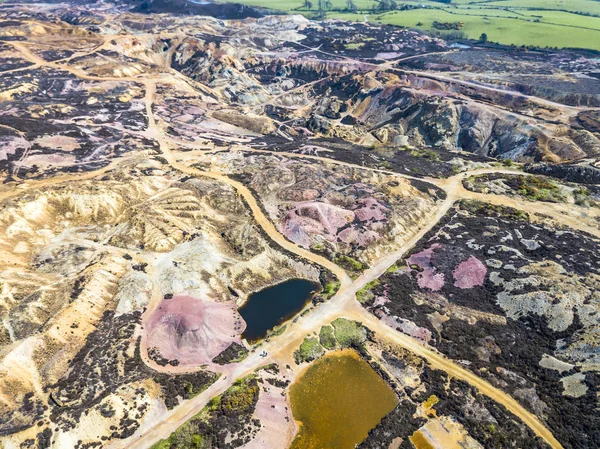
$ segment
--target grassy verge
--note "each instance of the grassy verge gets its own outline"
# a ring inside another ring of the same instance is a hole
[[[558,2],[550,0],[513,0],[486,2],[474,2],[466,0],[453,0],[448,5],[432,0],[408,0],[397,4],[405,10],[377,11],[378,2],[371,0],[355,0],[356,12],[350,12],[347,8],[347,0],[331,0],[331,7],[326,13],[326,17],[354,21],[366,21],[419,29],[429,32],[472,39],[478,39],[485,32],[489,41],[508,45],[567,48],[583,48],[600,50],[600,2],[591,0],[571,0],[567,2]],[[262,0],[235,0],[241,3],[256,6],[261,6],[280,11],[313,17],[317,14],[318,0],[313,0],[310,10],[302,0],[277,0],[273,2]],[[445,30],[439,24],[457,24],[452,30]]]

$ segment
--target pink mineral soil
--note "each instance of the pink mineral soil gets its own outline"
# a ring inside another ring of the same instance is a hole
[[[364,247],[373,242],[380,239],[380,235],[376,232],[371,230],[364,230],[358,229],[354,226],[350,226],[339,233],[336,240],[349,244],[356,244],[359,246]]]
[[[354,220],[354,212],[329,204],[317,202],[308,202],[299,204],[286,215],[282,221],[282,230],[285,236],[295,243],[306,247],[310,246],[310,236],[317,234],[322,235],[329,240],[333,240],[339,228]]]
[[[432,332],[425,328],[420,327],[413,322],[409,320],[389,315],[386,311],[379,309],[375,313],[381,321],[388,326],[400,331],[427,344],[432,339]]]
[[[453,276],[455,280],[454,285],[459,288],[466,289],[483,285],[487,272],[487,268],[480,260],[473,256],[471,256],[466,261],[459,263],[453,272]]]
[[[390,210],[372,197],[367,197],[359,200],[352,206],[352,210],[333,204],[317,201],[306,201],[298,202],[283,218],[281,222],[282,233],[290,240],[305,247],[310,247],[312,237],[318,235],[332,242],[343,242],[364,247],[381,238],[381,234],[377,231],[385,229],[385,221]],[[284,191],[281,196],[288,200],[303,200],[318,196],[318,192],[309,189],[300,191]],[[356,184],[352,188],[360,192],[368,191],[367,186]],[[347,226],[356,219],[360,222],[362,226]]]
[[[205,300],[183,295],[178,295],[169,300],[163,300],[159,306],[153,312],[146,327],[148,333],[147,344],[148,348],[156,347],[164,358],[171,360],[178,360],[182,366],[205,364],[209,363],[233,342],[240,343],[240,335],[245,328],[245,324],[233,304],[218,303],[211,300]]]
[[[288,447],[294,434],[295,427],[285,395],[282,394],[282,389],[273,386],[265,382],[261,388],[259,398],[253,416],[254,419],[259,419],[262,425],[254,438],[240,449],[261,449],[284,448]]]
[[[371,221],[369,220],[381,221],[386,219],[387,212],[389,212],[389,209],[381,204],[373,198],[366,198],[361,200],[361,207],[354,210],[354,212],[358,220],[363,221]]]
[[[427,288],[433,291],[439,291],[444,285],[445,281],[443,273],[436,273],[436,270],[431,261],[435,249],[441,248],[442,245],[437,243],[418,253],[411,255],[407,260],[407,266],[415,265],[424,270],[417,274],[417,282],[420,288]]]

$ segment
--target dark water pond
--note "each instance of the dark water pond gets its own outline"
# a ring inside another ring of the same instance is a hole
[[[320,284],[303,279],[291,279],[279,284],[272,286],[250,295],[245,304],[238,310],[247,325],[242,337],[253,343],[265,337],[270,330],[293,317],[305,306],[320,289]]]

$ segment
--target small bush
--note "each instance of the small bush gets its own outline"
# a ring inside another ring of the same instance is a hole
[[[332,297],[338,290],[340,286],[340,282],[336,280],[337,281],[331,281],[326,284],[321,294],[326,300]]]

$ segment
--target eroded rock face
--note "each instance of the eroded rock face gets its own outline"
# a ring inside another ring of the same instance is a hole
[[[142,310],[150,303],[152,291],[154,285],[151,277],[140,271],[132,270],[122,277],[119,281],[117,294],[114,296],[117,303],[116,312],[122,314],[130,313],[136,310]]]
[[[265,209],[277,225],[282,234],[295,243],[322,253],[334,260],[346,257],[354,259],[364,266],[369,265],[380,255],[397,247],[422,225],[423,221],[436,202],[440,200],[434,190],[427,190],[426,185],[418,186],[407,180],[400,181],[384,175],[336,164],[322,164],[274,155],[246,154],[239,153],[211,156],[211,164],[226,172],[234,173],[258,195]],[[362,270],[359,266],[353,267],[348,265],[348,270]]]
[[[596,167],[587,165],[559,165],[537,164],[526,165],[526,171],[533,173],[551,176],[562,179],[566,181],[587,184],[600,184],[600,169]]]
[[[286,236],[291,240],[305,247],[309,247],[311,243],[310,235],[321,235],[328,239],[335,239],[339,229],[353,222],[355,218],[354,212],[333,205],[321,203],[306,203],[298,206],[288,213],[282,222],[282,227]]]
[[[376,73],[380,87],[372,89],[355,87],[372,81],[367,75],[340,76],[337,89],[333,92],[326,91],[327,98],[319,100],[307,125],[311,131],[332,137],[341,136],[347,140],[367,142],[365,135],[369,132],[384,144],[404,144],[420,147],[432,147],[450,150],[462,150],[484,156],[507,158],[519,161],[544,160],[577,160],[598,154],[600,147],[598,136],[585,131],[566,131],[560,126],[546,124],[541,118],[537,120],[524,118],[473,100],[455,101],[448,91],[461,90],[461,86],[448,86],[411,76],[398,76]],[[339,125],[331,120],[341,114],[332,114],[332,110],[342,110],[338,106],[341,100],[344,105],[343,119]],[[501,104],[504,100],[500,94],[493,94],[494,101]],[[390,127],[408,131],[390,133]]]
[[[313,22],[299,16],[252,18],[242,21],[167,13],[181,6],[186,12],[215,11],[236,17],[259,16],[247,7],[173,2],[140,2],[144,15],[112,3],[6,4],[0,12],[0,173],[5,182],[0,193],[0,433],[6,447],[107,447],[111,440],[149,431],[168,410],[203,390],[217,377],[212,371],[174,374],[204,364],[223,374],[236,369],[213,361],[234,362],[248,350],[238,342],[243,325],[234,309],[249,293],[293,276],[328,283],[329,273],[282,250],[265,236],[236,190],[219,175],[235,178],[250,189],[267,216],[288,240],[323,255],[355,276],[410,241],[434,215],[445,193],[418,177],[448,178],[465,169],[493,167],[490,157],[549,163],[536,169],[585,184],[598,182],[594,159],[600,155],[598,111],[564,106],[598,106],[597,81],[582,75],[597,70],[598,62],[575,51],[516,53],[508,49],[451,51],[444,41],[409,30],[340,21]],[[387,273],[365,305],[390,326],[444,352],[519,400],[549,425],[567,447],[598,447],[598,274],[597,242],[582,234],[522,222],[518,214],[503,215],[462,205],[421,241],[395,273]],[[366,440],[362,447],[389,447],[417,432],[448,431],[462,444],[527,447],[537,444],[528,429],[471,389],[397,348],[367,341],[366,329],[359,342],[384,361],[403,403]],[[234,414],[209,414],[217,445],[284,447],[293,438],[294,428],[284,397],[287,377],[272,373],[248,382],[249,395]],[[433,417],[430,395],[440,396],[434,430],[423,421]],[[209,177],[190,176],[192,166],[208,173]],[[167,14],[148,15],[147,7]],[[411,176],[401,180],[390,171]]]
[[[275,130],[275,126],[272,120],[267,117],[265,117],[241,114],[235,112],[217,111],[212,116],[224,122],[244,128],[259,134],[270,134]]]
[[[6,200],[0,215],[1,251],[3,255],[0,276],[1,347],[5,353],[0,364],[0,389],[11,394],[0,399],[0,431],[14,441],[21,441],[38,422],[53,430],[53,441],[68,448],[80,440],[91,443],[130,436],[143,422],[178,404],[178,397],[185,398],[212,381],[212,374],[201,370],[187,378],[158,373],[144,364],[143,348],[159,348],[159,355],[173,366],[189,364],[196,366],[209,362],[233,341],[238,342],[244,325],[235,311],[236,301],[254,290],[291,277],[301,277],[318,281],[320,273],[316,267],[285,255],[259,234],[245,206],[230,186],[214,181],[190,178],[186,180],[155,162],[141,161],[123,165],[101,180],[84,180],[43,188]],[[145,326],[158,341],[143,342],[141,313],[157,298],[166,298],[159,305],[183,301],[184,306],[169,311],[167,320]],[[212,299],[195,300],[200,307],[191,307],[189,294]],[[195,385],[190,393],[185,385]]]

